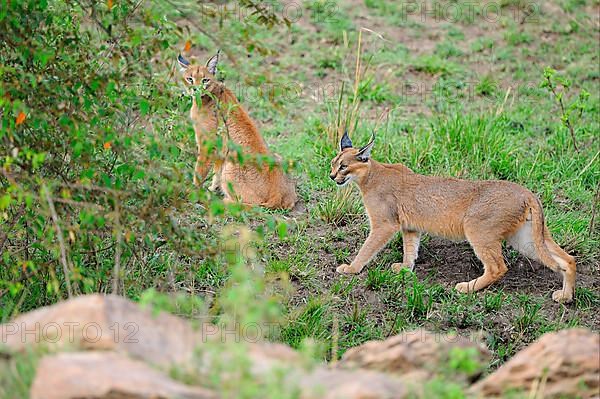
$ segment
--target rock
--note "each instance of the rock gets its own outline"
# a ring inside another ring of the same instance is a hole
[[[480,367],[467,373],[467,377],[471,379],[481,374],[490,357],[490,353],[484,345],[465,337],[448,334],[437,334],[423,330],[409,331],[382,341],[371,341],[357,347],[348,349],[336,367],[345,369],[362,368],[401,375],[405,381],[422,381],[431,377],[441,371],[448,369],[448,361],[452,352],[456,348],[464,350],[470,348],[474,353],[479,361]]]
[[[600,388],[600,337],[597,333],[584,329],[568,329],[543,335],[540,339],[518,353],[496,371],[470,388],[470,392],[480,397],[499,397],[509,390],[521,390],[526,393],[531,393],[530,397],[550,398],[567,397],[576,397],[585,398],[598,397]]]
[[[267,373],[274,368],[278,368],[295,367],[301,362],[301,358],[299,354],[289,346],[276,343],[268,343],[264,343],[251,345],[248,346],[248,356],[251,360],[253,364],[253,373],[263,374]]]
[[[153,314],[150,310],[141,308],[135,303],[118,296],[87,295],[21,315],[11,322],[0,326],[0,336],[4,344],[14,351],[42,344],[52,353],[62,350],[83,349],[87,352],[70,352],[47,355],[40,361],[31,391],[31,398],[57,399],[78,398],[213,398],[215,394],[202,388],[186,386],[170,379],[151,365],[167,370],[180,369],[186,375],[202,379],[214,362],[239,361],[239,348],[228,352],[228,344],[240,345],[240,332],[222,330],[207,322],[197,331],[186,321],[166,313]],[[342,398],[346,399],[379,398],[384,399],[405,397],[405,390],[399,379],[373,371],[332,370],[324,365],[309,372],[303,369],[300,355],[288,346],[274,343],[256,342],[248,336],[245,343],[250,371],[260,378],[276,368],[286,376],[286,386],[297,389],[302,398]],[[202,351],[202,344],[210,340],[217,352]],[[225,372],[220,378],[228,378]],[[216,354],[220,359],[211,359]]]
[[[60,353],[42,358],[39,363],[31,389],[30,399],[74,399],[78,398],[111,399],[165,399],[170,398],[193,399],[214,399],[218,397],[215,393],[200,387],[191,387],[173,380],[142,362],[130,359],[124,355],[111,352],[77,352],[73,353]]]
[[[293,366],[299,363],[300,355],[286,345],[261,342],[250,332],[256,332],[257,326],[250,327],[247,338],[242,331],[223,331],[211,323],[203,323],[195,330],[189,322],[167,313],[154,314],[151,310],[141,308],[138,304],[118,296],[104,296],[95,294],[79,297],[21,315],[9,323],[0,325],[0,344],[8,347],[9,351],[21,351],[30,346],[44,345],[49,352],[78,349],[89,350],[92,357],[94,351],[111,352],[156,366],[164,370],[178,369],[196,376],[204,375],[211,367],[211,356],[200,349],[209,341],[213,344],[238,343],[244,339],[251,371],[257,375],[269,373],[274,367]],[[236,362],[237,353],[223,353],[226,359],[229,355]],[[38,387],[43,385],[49,378],[43,378],[38,383]]]
[[[79,297],[21,315],[9,323],[0,325],[0,343],[14,351],[23,350],[26,346],[44,344],[53,352],[68,346],[78,349],[99,350],[110,350],[123,353],[151,364],[169,368],[175,365],[189,365],[193,363],[196,350],[209,340],[223,342],[230,340],[237,342],[246,338],[250,360],[257,366],[253,368],[257,373],[266,372],[276,365],[300,359],[299,355],[290,348],[284,345],[256,342],[256,337],[244,337],[242,332],[220,330],[217,326],[209,323],[203,323],[195,330],[188,321],[164,312],[154,314],[151,310],[142,308],[136,303],[119,296],[94,294]]]
[[[68,345],[75,348],[95,350],[113,350],[127,353],[148,363],[169,366],[173,364],[185,363],[191,359],[195,345],[201,344],[207,337],[203,332],[194,330],[189,323],[175,316],[162,312],[154,315],[150,310],[143,309],[135,303],[119,296],[94,294],[79,297],[21,315],[11,322],[0,325],[1,342],[13,350],[21,350],[28,345],[44,344],[52,350],[58,350]]]
[[[354,371],[329,369],[322,367],[316,369],[312,372],[298,379],[301,392],[301,399],[400,399],[406,397],[408,393],[401,381],[393,377],[385,374],[367,370],[360,370]]]

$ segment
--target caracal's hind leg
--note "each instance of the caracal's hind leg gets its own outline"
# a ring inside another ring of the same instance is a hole
[[[554,292],[552,296],[553,300],[560,302],[569,302],[573,299],[574,292],[576,269],[575,259],[568,254],[553,241],[546,226],[540,226],[545,232],[536,245],[533,226],[534,221],[527,220],[517,229],[513,235],[507,238],[507,242],[516,250],[529,258],[537,261],[556,272],[560,271],[563,276],[563,288]]]
[[[418,253],[420,241],[420,232],[407,230],[402,230],[403,244],[403,263],[395,263],[391,266],[393,271],[398,272],[404,268],[413,271],[415,262],[418,256]]]
[[[557,302],[568,302],[572,301],[574,295],[576,272],[576,263],[574,258],[567,253],[557,244],[553,240],[549,235],[546,235],[545,240],[546,247],[549,249],[550,253],[559,266],[559,268],[563,276],[563,288],[554,292],[552,296],[553,300]]]
[[[463,293],[468,293],[480,290],[499,280],[506,272],[507,268],[502,253],[501,240],[482,240],[478,237],[473,239],[467,233],[467,237],[475,253],[483,264],[484,270],[483,275],[468,282],[461,282],[456,285],[456,290]]]

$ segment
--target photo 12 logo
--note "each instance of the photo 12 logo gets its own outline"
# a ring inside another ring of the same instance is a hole
[[[242,323],[237,322],[229,324],[223,323],[217,325],[210,323],[203,324],[202,339],[203,343],[216,341],[223,343],[230,342],[228,343],[236,342],[257,343],[262,341],[266,337],[276,337],[281,329],[281,327],[278,323],[270,322],[256,322]]]
[[[102,325],[96,322],[78,322],[62,321],[64,322],[30,323],[24,323],[10,322],[5,324],[1,327],[0,334],[2,338],[2,344],[8,344],[11,342],[19,342],[23,344],[55,343],[62,342],[74,343],[81,342],[96,343],[102,340],[109,340],[115,343],[138,343],[137,335],[139,331],[139,327],[136,323],[132,322],[119,323],[115,322],[109,325]]]
[[[247,2],[241,3],[236,1],[217,3],[202,3],[200,15],[204,23],[216,19],[223,21],[232,21],[245,22],[258,19],[259,22],[266,22],[269,20],[275,20],[284,21],[289,24],[297,23],[304,16],[308,16],[314,22],[320,23],[335,22],[339,7],[336,1],[330,0],[317,0],[306,2],[287,2],[283,4],[277,1],[270,1],[252,2],[249,6]]]
[[[487,2],[483,3],[478,1],[452,2],[448,1],[443,2],[439,1],[402,1],[400,4],[400,12],[405,21],[409,19],[415,19],[423,23],[427,22],[442,23],[440,22],[459,23],[471,23],[478,19],[482,20],[489,23],[498,23],[503,19],[509,18],[520,24],[539,22],[540,6],[537,2],[517,2],[513,5],[509,5],[503,2]]]
[[[301,82],[288,81],[290,82],[277,82],[261,83],[254,85],[248,85],[240,83],[233,86],[234,93],[239,100],[246,104],[257,104],[265,101],[289,104],[293,103],[295,104],[303,102],[314,102],[318,103],[335,102],[339,100],[339,93],[342,86],[342,81],[322,82],[318,82],[306,85]]]

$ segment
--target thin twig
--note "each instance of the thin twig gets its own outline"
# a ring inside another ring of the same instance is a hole
[[[60,256],[66,283],[68,295],[69,298],[72,298],[73,293],[70,281],[70,269],[68,265],[67,260],[66,249],[62,232],[59,222],[58,216],[55,209],[53,201],[46,186],[42,186],[42,190],[46,198],[56,230],[60,249]]]
[[[571,123],[568,115],[566,112],[563,100],[562,101],[562,96],[559,96],[556,91],[554,86],[552,84],[551,79],[548,75],[547,79],[549,84],[549,87],[554,96],[558,99],[562,114],[564,118],[564,121],[569,130],[573,143],[575,151],[579,152],[576,142],[575,134],[574,129]]]
[[[356,120],[358,113],[358,109],[360,105],[360,101],[358,99],[358,91],[360,83],[361,77],[361,60],[362,30],[359,30],[358,36],[356,56],[355,75],[353,103],[351,114],[351,120]]]
[[[115,265],[114,263],[113,277],[112,292],[115,296],[119,294],[120,270],[121,255],[122,249],[122,234],[120,220],[120,215],[119,202],[115,197],[115,223],[116,237],[115,260]]]
[[[383,110],[378,119],[376,122],[375,126],[372,130],[377,131],[378,128],[380,123],[384,120],[384,118],[388,117],[390,110],[390,108],[388,107]]]

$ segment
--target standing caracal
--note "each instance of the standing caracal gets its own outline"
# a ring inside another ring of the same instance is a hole
[[[340,141],[339,154],[332,160],[330,178],[341,187],[354,180],[360,189],[370,223],[369,236],[350,265],[342,264],[336,270],[341,273],[359,273],[368,262],[381,250],[398,231],[403,231],[403,262],[391,265],[394,272],[406,267],[412,271],[417,257],[421,231],[456,240],[467,240],[484,266],[484,275],[470,281],[457,283],[456,290],[464,293],[477,291],[499,280],[507,271],[502,252],[502,243],[505,239],[511,246],[524,255],[540,262],[554,271],[560,271],[563,276],[563,288],[553,293],[552,298],[558,302],[569,302],[573,299],[575,282],[576,266],[575,260],[554,242],[545,224],[541,203],[529,190],[515,183],[504,181],[469,181],[459,179],[420,175],[401,164],[384,164],[371,159],[370,155],[374,142],[374,135],[366,146],[355,150],[346,131]]]
[[[200,90],[201,104],[197,102],[195,94],[190,114],[194,127],[198,154],[195,167],[194,182],[197,186],[204,181],[211,166],[211,162],[206,142],[216,138],[219,124],[224,124],[228,140],[241,147],[243,154],[256,157],[267,157],[272,156],[265,142],[254,123],[232,92],[216,79],[217,66],[219,59],[219,51],[215,56],[211,57],[205,65],[191,65],[189,61],[179,55],[178,60],[182,70],[184,80],[194,95],[196,90]],[[281,209],[293,209],[297,199],[294,183],[286,176],[278,163],[270,166],[265,163],[256,162],[252,159],[241,164],[233,154],[222,161],[215,161],[213,180],[209,190],[221,189],[227,202],[238,200],[247,205],[260,205],[268,208]]]

